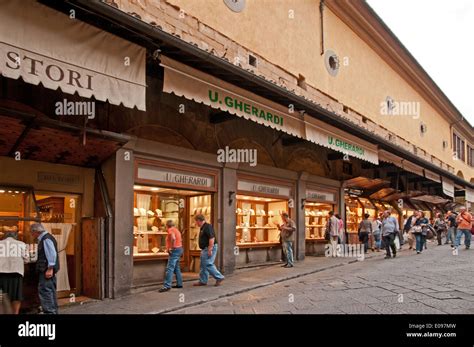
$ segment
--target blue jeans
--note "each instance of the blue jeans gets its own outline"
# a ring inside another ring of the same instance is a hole
[[[283,249],[287,262],[288,265],[293,265],[294,261],[293,254],[292,246],[293,242],[291,241],[283,241],[282,245]]]
[[[39,276],[38,293],[42,309],[45,314],[58,314],[58,307],[56,291],[56,286],[57,280],[55,274],[51,279],[46,279],[44,273],[40,273]]]
[[[426,241],[426,236],[421,234],[422,233],[417,233],[415,234],[416,244],[416,251],[418,252],[422,252],[424,246]]]
[[[452,244],[454,244],[454,239],[456,235],[456,227],[449,227],[448,230],[447,234],[446,243],[448,243],[448,241],[451,241]]]
[[[208,252],[207,248],[201,250],[200,263],[200,282],[207,285],[209,275],[218,280],[224,279],[224,276],[219,272],[217,268],[214,264],[218,249],[218,245],[216,243],[212,249],[212,253],[210,257],[208,256]]]
[[[464,243],[466,247],[466,248],[470,248],[471,238],[471,233],[469,229],[458,229],[457,232],[455,242],[455,247],[459,247],[461,242],[461,238],[464,233],[465,238]]]
[[[165,288],[171,288],[173,274],[176,274],[176,279],[178,287],[183,285],[182,275],[180,268],[180,264],[179,264],[181,256],[183,253],[183,248],[181,247],[170,251],[167,265],[165,278],[164,285]]]

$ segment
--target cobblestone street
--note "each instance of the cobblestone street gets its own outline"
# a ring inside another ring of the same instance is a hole
[[[461,249],[458,256],[453,256],[449,246],[437,246],[433,243],[428,243],[428,250],[419,256],[405,247],[395,259],[385,260],[383,252],[372,254],[364,261],[358,261],[353,258],[321,258],[307,257],[305,261],[297,263],[294,269],[284,269],[277,265],[268,267],[240,270],[226,278],[223,286],[217,288],[210,285],[205,287],[192,287],[191,282],[186,282],[183,289],[175,289],[167,293],[158,293],[157,287],[146,288],[129,296],[114,300],[106,300],[65,307],[59,311],[63,314],[73,314],[104,313],[108,314],[131,313],[159,314],[163,313],[184,314],[365,314],[373,313],[398,314],[438,314],[451,313],[470,314],[474,313],[474,252]]]
[[[278,283],[240,294],[174,312],[175,313],[192,313],[209,314],[215,313],[320,314],[442,314],[447,313],[470,314],[474,313],[474,255],[471,251],[462,249],[457,257],[452,255],[449,246],[437,246],[430,244],[428,250],[418,256],[407,249],[397,258],[388,260],[378,257],[312,274],[302,277]]]

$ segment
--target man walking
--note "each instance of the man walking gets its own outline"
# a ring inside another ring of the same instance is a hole
[[[218,249],[217,241],[215,235],[212,225],[206,222],[204,215],[200,214],[195,216],[196,224],[200,227],[199,242],[199,247],[201,248],[200,267],[200,281],[192,286],[203,286],[207,285],[209,274],[216,279],[215,286],[220,286],[224,280],[224,276],[220,273],[214,264]]]
[[[455,239],[457,232],[456,234],[457,225],[456,218],[456,214],[451,211],[447,211],[447,225],[448,229],[447,236],[445,244],[451,243],[451,247],[454,247]]]
[[[40,223],[33,223],[30,228],[32,236],[38,241],[38,251],[37,249],[38,259],[36,265],[36,271],[39,275],[38,293],[43,312],[46,314],[58,314],[58,307],[56,290],[57,284],[56,274],[59,270],[59,262],[56,239],[49,233],[48,233]]]
[[[391,216],[391,210],[386,210],[383,214],[384,218],[382,222],[382,234],[386,250],[386,254],[385,259],[389,259],[392,257],[390,250],[391,248],[395,259],[397,251],[395,243],[395,237],[398,232],[399,228],[398,220],[395,217]]]
[[[294,239],[294,235],[296,230],[296,225],[294,221],[290,219],[288,213],[284,212],[283,211],[282,215],[283,224],[278,226],[281,234],[283,251],[284,251],[287,263],[281,267],[290,268],[294,266],[294,262],[293,251],[292,247]]]
[[[335,216],[333,211],[329,211],[329,218],[327,223],[327,228],[329,235],[330,244],[331,250],[330,255],[331,253],[332,257],[337,257],[337,251],[339,232],[339,221],[337,217]]]
[[[408,218],[405,223],[404,228],[404,232],[408,234],[408,237],[407,237],[410,251],[412,249],[413,249],[415,238],[411,230],[414,225],[417,216],[417,212],[416,212]]]
[[[472,216],[467,210],[464,205],[460,210],[459,214],[456,219],[458,229],[456,234],[455,243],[455,249],[459,249],[460,244],[462,235],[464,234],[464,240],[465,248],[468,249],[470,248],[471,238],[472,220]]]
[[[166,240],[166,246],[169,256],[168,262],[166,270],[165,280],[163,286],[158,292],[165,292],[170,290],[171,288],[173,274],[176,274],[176,278],[177,284],[173,288],[183,288],[183,281],[179,262],[183,253],[182,238],[180,231],[175,227],[175,223],[171,220],[167,220],[166,225],[168,234]]]

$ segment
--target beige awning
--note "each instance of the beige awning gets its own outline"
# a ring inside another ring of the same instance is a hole
[[[404,170],[432,180],[439,183],[441,182],[440,176],[426,169],[407,160],[401,158],[395,155],[384,150],[379,150],[379,160],[382,161],[391,163],[403,169]]]
[[[452,180],[447,179],[444,177],[442,177],[442,185],[443,193],[450,197],[454,198],[455,194],[454,184]]]
[[[169,58],[165,56],[161,56],[161,64],[165,69],[163,91],[169,93],[192,100],[229,113],[284,132],[299,138],[305,138],[305,128],[304,121],[301,115],[296,111],[291,115],[286,108],[281,105],[268,100],[241,88],[235,86],[203,72]]]
[[[435,182],[440,183],[441,183],[441,176],[438,174],[436,174],[426,169],[424,170],[425,176],[425,177]]]
[[[317,144],[343,153],[378,165],[379,161],[378,154],[378,149],[376,145],[363,141],[353,135],[345,133],[343,135],[339,129],[314,118],[305,115],[306,131],[306,138],[307,140]]]
[[[380,162],[381,161],[391,163],[401,168],[403,167],[403,159],[398,156],[384,150],[380,149],[378,154]]]
[[[448,202],[449,200],[443,198],[438,196],[430,195],[423,195],[419,196],[413,197],[410,199],[414,200],[426,202],[433,204],[442,204]]]
[[[161,65],[165,68],[163,92],[172,93],[178,96],[183,97],[258,123],[286,133],[338,151],[373,163],[378,164],[377,146],[365,142],[347,133],[343,133],[338,129],[311,117],[302,115],[296,110],[291,114],[289,108],[269,100],[198,70],[169,58],[161,55]]]
[[[3,76],[14,79],[22,78],[25,82],[36,85],[40,83],[47,88],[55,90],[59,88],[65,93],[72,94],[76,92],[83,97],[89,98],[93,96],[97,99],[116,105],[122,104],[130,108],[136,107],[140,110],[146,110],[145,98],[146,86],[146,49],[67,15],[32,0],[17,1],[13,0],[0,0],[0,72]]]
[[[465,195],[466,201],[473,203],[474,203],[474,190],[469,188],[466,188]]]

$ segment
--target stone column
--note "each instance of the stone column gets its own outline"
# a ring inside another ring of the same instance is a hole
[[[235,216],[237,187],[237,172],[236,168],[230,165],[223,168],[222,173],[222,183],[220,192],[221,202],[221,215],[220,223],[222,227],[220,242],[220,246],[222,259],[221,266],[222,271],[226,274],[230,274],[235,270],[236,258],[235,252],[236,242],[236,220]],[[232,201],[229,200],[231,196]]]
[[[114,278],[113,285],[113,289],[114,297],[119,297],[129,293],[133,282],[133,197],[134,171],[133,150],[121,148],[116,152],[115,169],[114,208],[114,219],[113,262],[113,273]]]
[[[296,250],[296,259],[300,261],[305,259],[306,244],[305,241],[305,209],[303,203],[303,199],[306,199],[306,183],[304,180],[306,174],[302,172],[299,176],[296,186],[296,199],[295,203],[296,219],[295,221],[297,225]]]

